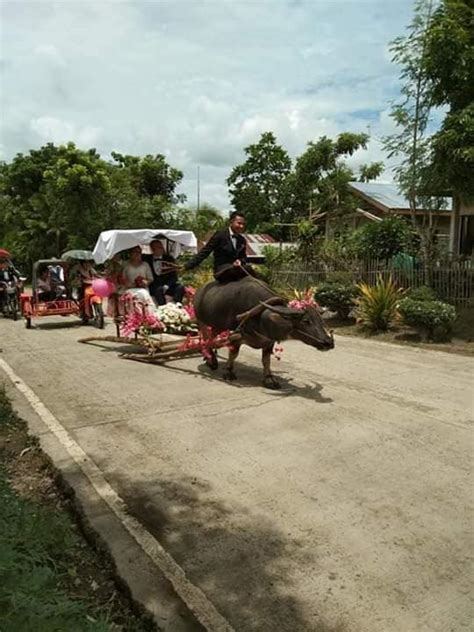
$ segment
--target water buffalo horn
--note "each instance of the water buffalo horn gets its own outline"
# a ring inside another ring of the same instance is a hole
[[[285,318],[290,318],[299,320],[303,317],[304,311],[297,310],[290,308],[286,306],[282,306],[278,305],[279,306],[270,305],[265,302],[260,303],[267,309]]]
[[[281,297],[271,297],[264,302],[260,301],[260,304],[245,312],[240,314],[238,314],[236,318],[238,322],[251,318],[260,314],[270,305],[280,304],[284,303],[284,299]]]

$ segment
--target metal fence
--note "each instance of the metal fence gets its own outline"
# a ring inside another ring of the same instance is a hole
[[[404,262],[400,261],[373,260],[359,261],[346,261],[318,265],[297,263],[287,264],[280,268],[276,267],[271,270],[271,283],[277,286],[290,287],[300,290],[317,285],[324,281],[337,280],[352,282],[365,282],[373,285],[379,276],[385,279],[391,276],[398,285],[406,289],[427,286],[433,289],[438,298],[458,306],[474,305],[474,259],[458,261],[447,259],[433,262],[428,265],[412,260]]]

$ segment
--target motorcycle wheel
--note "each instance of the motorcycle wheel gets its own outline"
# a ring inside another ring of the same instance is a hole
[[[94,320],[96,325],[99,329],[103,329],[105,324],[105,320],[102,305],[100,304],[93,304],[93,306]]]
[[[15,298],[11,305],[11,312],[13,320],[16,321],[18,320],[18,315],[19,309],[18,300]]]

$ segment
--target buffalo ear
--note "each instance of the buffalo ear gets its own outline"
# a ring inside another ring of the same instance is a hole
[[[304,311],[294,309],[286,306],[274,305],[269,305],[264,302],[265,308],[287,319],[290,318],[296,320],[302,319],[304,315]]]
[[[277,324],[281,326],[288,326],[288,318],[286,318],[279,314],[275,313],[271,313],[267,315],[269,319],[272,323]]]

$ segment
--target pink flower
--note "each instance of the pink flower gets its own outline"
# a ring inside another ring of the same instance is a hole
[[[121,326],[121,332],[124,337],[129,337],[138,333],[141,331],[143,332],[160,331],[164,330],[164,326],[161,322],[155,315],[144,310],[134,310],[125,316]]]
[[[186,286],[185,289],[185,297],[191,302],[192,302],[194,298],[196,293],[196,289],[194,287],[190,286]]]
[[[272,352],[275,357],[276,360],[279,361],[281,360],[281,354],[282,354],[284,350],[283,346],[279,345],[275,345]]]
[[[314,298],[314,288],[310,288],[303,292],[295,291],[295,296],[297,297],[290,301],[289,300],[288,307],[299,310],[303,310],[310,307],[319,307],[317,303]]]
[[[194,307],[192,303],[186,305],[184,305],[183,308],[186,312],[191,320],[194,321],[196,320],[196,315]]]
[[[226,345],[228,346],[230,331],[224,331],[216,334],[210,327],[206,329],[206,334],[204,337],[201,332],[197,335],[188,335],[185,340],[178,349],[183,351],[188,350],[193,350],[200,351],[203,356],[207,359],[211,359],[212,357],[211,350]]]
[[[314,298],[305,298],[301,299],[294,299],[288,302],[288,307],[299,310],[303,310],[309,307],[318,307],[318,305]]]

